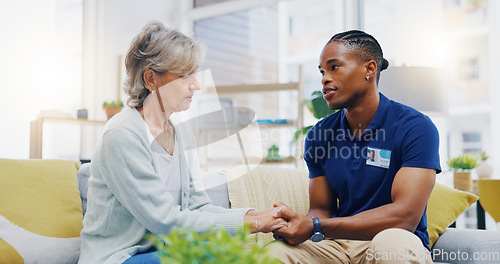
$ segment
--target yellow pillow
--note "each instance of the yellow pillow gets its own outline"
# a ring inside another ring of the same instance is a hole
[[[479,198],[476,195],[466,192],[450,188],[442,184],[436,183],[429,199],[427,209],[427,219],[428,225],[427,229],[429,236],[430,242],[429,246],[431,247],[445,230],[449,226]]]
[[[76,161],[56,160],[22,160],[0,159],[0,263],[76,263],[79,257],[80,235],[82,227],[82,212],[77,177],[77,172],[81,163]]]

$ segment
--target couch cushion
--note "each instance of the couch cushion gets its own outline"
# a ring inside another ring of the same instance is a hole
[[[438,238],[445,230],[449,226],[466,210],[475,202],[479,199],[477,196],[473,194],[451,188],[439,183],[436,183],[428,202],[427,213],[428,226],[427,230],[429,234],[430,243],[429,245],[431,248]]]
[[[55,160],[22,160],[0,159],[0,263],[49,263],[53,264],[62,263],[74,263],[78,261],[80,242],[79,234],[82,228],[82,218],[81,203],[76,176],[80,163],[75,161]]]
[[[500,232],[496,231],[476,230],[466,229],[448,228],[439,238],[434,245],[433,250],[433,254],[434,260],[455,264],[463,263],[472,264],[496,264],[500,263]]]
[[[227,177],[229,198],[231,204],[231,208],[246,208],[250,207],[259,210],[272,208],[273,204],[277,202],[283,202],[293,210],[300,214],[307,214],[309,209],[309,184],[308,171],[304,169],[298,169],[282,168],[275,166],[260,165],[249,169],[245,166],[241,166],[234,169],[225,171]],[[258,233],[258,240],[259,244],[265,244],[273,240],[272,233],[266,234]]]
[[[295,169],[281,168],[274,166],[259,165],[251,167],[249,171],[246,166],[241,166],[231,170],[224,171],[227,177],[229,198],[231,204],[231,208],[251,207],[260,210],[270,208],[273,203],[281,201],[288,205],[296,212],[304,215],[308,213],[309,205],[308,189],[309,183],[308,172],[304,169]],[[444,231],[451,224],[472,204],[477,201],[478,197],[470,193],[450,188],[440,183],[436,183],[429,199],[427,210],[428,227],[427,230],[429,234],[431,248],[437,239]],[[259,238],[263,243],[272,240],[269,235],[263,234],[259,234]]]

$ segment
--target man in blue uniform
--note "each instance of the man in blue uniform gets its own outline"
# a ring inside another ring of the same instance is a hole
[[[275,235],[288,242],[274,245],[273,252],[283,263],[431,263],[426,216],[426,205],[434,185],[436,173],[441,171],[438,151],[439,139],[437,129],[429,118],[412,108],[390,100],[380,93],[377,88],[380,72],[388,67],[388,63],[383,57],[382,49],[374,37],[362,31],[354,30],[337,34],[326,44],[320,56],[319,69],[322,75],[323,95],[330,108],[340,110],[318,122],[307,135],[304,156],[309,170],[310,184],[310,210],[308,216],[299,215],[287,208],[275,215],[289,220],[289,226],[275,231]]]

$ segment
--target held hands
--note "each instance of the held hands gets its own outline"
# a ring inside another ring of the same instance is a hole
[[[282,203],[274,204],[274,208],[281,208],[275,212],[273,216],[278,219],[284,219],[288,221],[288,225],[280,228],[273,231],[275,238],[284,240],[287,243],[291,245],[296,245],[301,243],[307,240],[311,237],[314,228],[312,219],[306,216],[298,214]]]
[[[273,208],[259,211],[253,210],[248,211],[244,218],[244,222],[249,225],[253,233],[259,232],[268,233],[281,228],[285,227],[289,224],[285,219],[273,216],[283,208],[278,206],[278,207]]]

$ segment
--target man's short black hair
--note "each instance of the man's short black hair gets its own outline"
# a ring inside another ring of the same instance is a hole
[[[328,42],[328,43],[336,41],[341,43],[361,61],[366,62],[372,60],[376,61],[377,67],[377,82],[379,79],[381,71],[387,69],[389,62],[383,58],[383,54],[382,49],[377,40],[371,35],[359,30],[350,30],[348,31],[342,32],[334,35]]]

